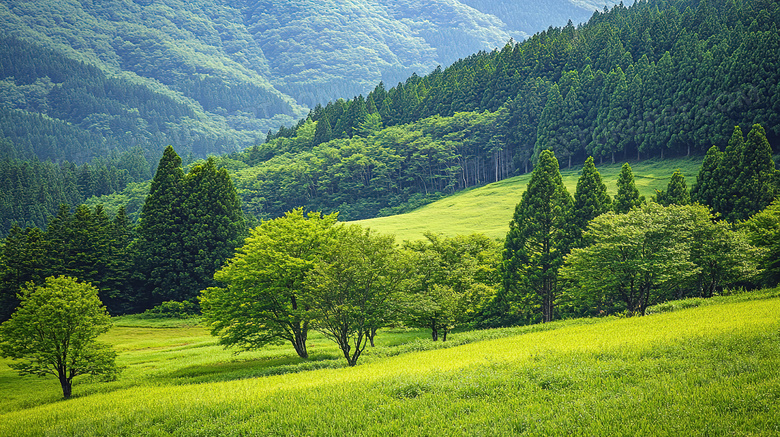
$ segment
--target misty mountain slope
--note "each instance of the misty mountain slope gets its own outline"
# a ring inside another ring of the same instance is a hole
[[[15,144],[14,157],[82,161],[114,149],[125,149],[139,144],[154,155],[167,144],[175,144],[182,153],[200,155],[233,151],[263,140],[267,130],[293,124],[317,104],[370,91],[381,80],[390,85],[403,81],[413,73],[424,74],[482,50],[488,51],[549,26],[553,17],[583,11],[568,0],[541,3],[521,2],[508,7],[502,2],[467,0],[405,0],[393,1],[339,0],[276,2],[265,0],[57,0],[1,0],[0,5],[0,34],[9,46],[22,46],[33,60],[20,63],[28,69],[0,72],[0,121],[1,134]],[[96,67],[89,74],[55,78],[51,66],[38,69],[35,59],[58,57]],[[50,134],[36,134],[34,129],[8,125],[9,120],[22,120],[22,126],[49,123]],[[70,151],[58,150],[51,138],[62,138],[55,143],[66,142],[75,130],[86,140],[71,141]],[[10,50],[4,51],[4,66],[18,62]]]

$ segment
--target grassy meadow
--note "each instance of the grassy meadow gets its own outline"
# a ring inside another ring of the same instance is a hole
[[[526,327],[453,333],[447,343],[429,341],[426,331],[397,329],[379,332],[377,347],[368,351],[355,368],[347,368],[334,346],[315,334],[310,344],[311,360],[299,360],[290,346],[282,345],[237,355],[220,347],[196,321],[157,322],[130,317],[119,318],[103,339],[116,346],[124,372],[116,382],[99,383],[77,378],[72,399],[63,402],[56,379],[20,378],[0,361],[0,436],[253,435],[267,436],[358,435],[778,435],[780,428],[780,293],[779,289],[704,300],[696,299],[658,307],[654,314],[639,318],[580,319]]]
[[[355,222],[383,233],[395,234],[397,241],[422,239],[426,231],[452,236],[460,234],[483,233],[489,237],[503,239],[508,231],[508,225],[530,178],[530,174],[526,174],[457,193],[406,214],[357,221]],[[648,199],[655,194],[655,190],[665,190],[673,171],[680,169],[690,190],[697,177],[701,163],[702,157],[692,157],[666,160],[652,159],[631,163],[638,191]],[[610,195],[614,196],[617,190],[616,184],[623,163],[604,165],[596,165],[608,189]],[[570,193],[574,194],[581,169],[581,165],[561,170],[563,181]]]

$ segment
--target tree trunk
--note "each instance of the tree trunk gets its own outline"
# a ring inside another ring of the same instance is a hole
[[[300,357],[304,359],[308,359],[308,354],[306,344],[306,338],[307,336],[305,332],[298,331],[294,332],[294,337],[292,343],[296,352]]]
[[[444,343],[447,339],[448,330],[446,329],[444,329],[442,333],[442,340]]]
[[[63,393],[63,397],[66,399],[70,398],[72,394],[72,383],[68,378],[63,375],[59,377]]]
[[[438,341],[438,331],[437,326],[435,321],[433,321],[430,326],[432,331],[432,340],[434,341]]]

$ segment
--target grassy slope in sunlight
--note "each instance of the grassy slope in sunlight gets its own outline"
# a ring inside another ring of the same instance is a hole
[[[460,192],[406,214],[355,221],[380,232],[394,234],[397,241],[422,239],[425,230],[452,236],[459,234],[483,233],[489,237],[504,239],[516,205],[520,200],[530,178],[530,174],[526,174],[476,188]],[[682,171],[689,189],[695,182],[701,163],[701,157],[660,160],[654,159],[631,163],[637,187],[642,195],[649,199],[654,194],[656,189],[665,190],[672,173],[678,168]],[[611,165],[596,165],[611,195],[616,193],[616,182],[621,169],[622,163]],[[581,172],[581,167],[561,171],[564,183],[570,194],[574,195],[576,184]]]
[[[298,361],[287,345],[235,357],[217,346],[200,327],[157,328],[117,327],[106,338],[118,347],[126,372],[117,382],[108,384],[76,383],[73,400],[57,401],[55,396],[37,406],[6,403],[7,383],[26,388],[3,371],[0,389],[0,435],[389,435],[776,435],[780,430],[780,373],[780,301],[776,290],[762,299],[725,299],[695,307],[637,318],[582,319],[508,330],[480,331],[452,335],[483,335],[482,340],[446,349],[413,352],[414,347],[398,355],[382,353],[401,341],[421,344],[424,333],[408,331],[380,333],[381,342],[355,369],[337,365],[328,368],[256,378],[247,377],[270,361]],[[314,339],[315,363],[337,362],[339,354],[321,338]],[[47,387],[56,387],[56,381],[46,380]]]

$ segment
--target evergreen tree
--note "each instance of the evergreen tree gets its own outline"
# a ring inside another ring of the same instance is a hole
[[[713,206],[715,211],[727,220],[733,221],[733,213],[737,199],[740,194],[737,184],[737,179],[740,174],[741,165],[745,151],[745,147],[744,138],[740,126],[735,126],[734,130],[717,168],[715,179],[719,185],[717,191],[717,195]]]
[[[691,204],[691,197],[686,184],[684,177],[679,169],[673,173],[665,191],[656,190],[655,201],[663,206],[676,205],[684,206]]]
[[[526,190],[516,208],[505,243],[502,268],[502,285],[509,293],[527,322],[539,321],[548,322],[553,319],[556,299],[559,289],[557,273],[570,246],[572,237],[572,199],[562,182],[557,159],[552,151],[545,150],[541,153]]]
[[[181,276],[187,274],[184,270],[184,250],[180,234],[184,227],[184,218],[182,212],[182,188],[184,176],[181,166],[181,159],[169,145],[164,152],[150,187],[150,191],[142,208],[138,230],[136,268],[139,279],[142,283],[141,294],[138,298],[138,303],[143,307],[150,307],[169,299],[174,296],[183,294],[180,288]]]
[[[213,158],[209,158],[205,164],[195,166],[185,177],[183,187],[184,201],[183,199],[184,227],[180,230],[185,257],[183,261],[184,270],[181,276],[181,283],[176,295],[168,296],[174,300],[182,301],[196,298],[200,290],[215,285],[213,279],[214,274],[234,252],[244,234],[246,229],[238,195],[225,168],[217,169]]]
[[[607,187],[603,182],[591,156],[587,158],[582,170],[580,178],[578,180],[574,197],[574,203],[573,218],[576,231],[575,245],[582,246],[581,235],[591,220],[602,214],[612,210],[612,201],[610,197],[607,193]]]
[[[734,222],[747,219],[765,208],[774,200],[777,193],[778,172],[772,159],[772,150],[768,142],[764,128],[756,123],[748,134],[739,170],[739,175],[736,180],[736,189],[737,195],[734,208],[731,214],[725,218],[730,221]]]
[[[721,183],[716,179],[718,170],[723,154],[718,147],[713,145],[707,152],[697,177],[697,181],[691,190],[691,200],[713,208],[717,197],[717,193]]]
[[[5,321],[11,316],[19,303],[17,296],[23,286],[27,283],[42,284],[45,277],[51,273],[51,260],[49,248],[44,233],[39,229],[34,227],[22,228],[14,224],[0,249],[0,291],[0,321]]]
[[[626,213],[635,207],[641,206],[645,201],[644,196],[640,196],[638,190],[635,185],[634,177],[630,165],[624,162],[617,183],[617,192],[613,204],[615,212],[621,214]]]
[[[332,138],[332,131],[330,123],[327,117],[321,117],[317,122],[313,142],[314,146],[330,141]]]

